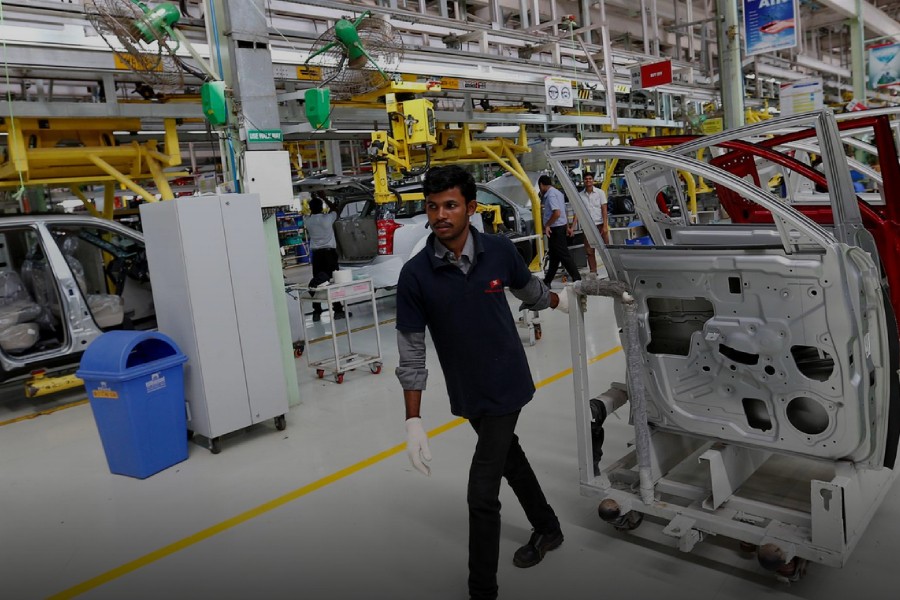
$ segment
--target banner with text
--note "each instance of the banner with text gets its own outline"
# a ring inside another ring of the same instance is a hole
[[[869,47],[868,73],[868,86],[872,89],[900,84],[900,44],[894,43],[890,43]]]
[[[780,116],[786,116],[821,109],[824,105],[823,81],[818,79],[808,79],[780,85]]]
[[[798,0],[743,0],[744,32],[744,49],[747,56],[794,47],[798,45],[797,33],[798,29],[797,24],[799,17]]]

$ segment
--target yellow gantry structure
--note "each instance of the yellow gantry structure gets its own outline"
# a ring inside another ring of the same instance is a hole
[[[162,199],[170,199],[174,197],[167,178],[180,176],[184,173],[164,173],[164,168],[181,165],[181,157],[174,119],[165,119],[162,145],[156,140],[117,145],[114,135],[116,131],[141,131],[141,119],[132,118],[93,119],[71,118],[7,118],[0,120],[0,131],[7,134],[7,151],[0,163],[0,189],[27,186],[68,186],[93,215],[112,218],[114,187],[119,184],[147,202],[154,202],[158,199],[138,182],[152,180]],[[104,215],[100,213],[79,189],[81,185],[105,184]]]
[[[420,168],[445,164],[495,162],[519,179],[531,200],[538,251],[536,256],[543,256],[542,223],[540,201],[516,155],[530,152],[524,125],[520,125],[519,138],[514,141],[506,138],[476,139],[475,135],[483,130],[484,126],[465,123],[436,123],[431,101],[425,98],[412,98],[413,95],[441,91],[440,86],[433,83],[393,82],[364,96],[355,97],[353,101],[368,102],[383,98],[390,122],[390,131],[374,131],[371,135],[371,147],[376,203],[382,204],[396,201],[396,196],[390,189],[391,171],[402,176]]]

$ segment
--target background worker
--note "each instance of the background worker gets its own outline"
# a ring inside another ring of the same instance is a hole
[[[550,176],[542,175],[538,181],[542,208],[543,226],[544,233],[548,236],[548,268],[543,281],[549,289],[561,263],[573,282],[581,279],[576,265],[569,251],[567,238],[571,231],[568,221],[565,203],[565,198],[561,191],[552,186]]]
[[[336,202],[328,199],[323,191],[315,191],[309,200],[308,204],[311,214],[304,219],[304,223],[309,239],[312,271],[313,277],[310,283],[310,288],[328,282],[332,277],[334,271],[338,269],[338,256],[333,226],[338,216]],[[319,320],[323,311],[321,304],[317,302],[313,304],[312,320]],[[334,319],[344,318],[344,312],[340,303],[333,303]],[[324,205],[328,206],[330,212],[324,214]]]
[[[585,173],[583,178],[584,188],[580,195],[588,209],[593,223],[599,232],[604,243],[608,245],[608,217],[607,198],[602,189],[595,187],[593,174]],[[591,246],[586,235],[583,242],[590,273],[597,274],[597,262],[594,250]],[[572,229],[577,228],[577,214],[573,219]]]
[[[423,250],[408,261],[401,271],[397,291],[397,330],[399,365],[395,372],[402,386],[406,412],[407,450],[412,466],[428,476],[431,455],[420,412],[422,392],[426,385],[425,330],[429,330],[443,371],[452,413],[467,418],[476,433],[477,441],[469,473],[467,497],[469,512],[469,597],[478,600],[498,598],[497,572],[500,540],[500,483],[505,476],[534,530],[529,542],[514,553],[513,563],[522,569],[539,564],[545,553],[561,545],[563,538],[558,519],[548,502],[514,432],[521,409],[532,399],[535,389],[526,356],[504,289],[508,286],[528,311],[551,307],[567,313],[567,296],[555,294],[533,276],[512,243],[506,237],[482,234],[468,224],[476,209],[476,188],[473,176],[457,165],[429,169],[424,184],[427,219],[432,231]]]

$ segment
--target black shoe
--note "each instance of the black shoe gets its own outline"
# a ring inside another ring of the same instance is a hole
[[[542,534],[537,532],[533,532],[527,544],[521,547],[515,552],[513,561],[514,565],[520,568],[528,568],[538,564],[547,552],[557,548],[562,544],[564,537],[560,529],[555,532],[548,534]]]
[[[334,314],[334,319],[337,320],[345,318],[345,316],[349,316],[352,317],[352,312],[338,311],[337,310]]]
[[[314,311],[312,314],[312,321],[316,322],[321,320],[322,311]]]

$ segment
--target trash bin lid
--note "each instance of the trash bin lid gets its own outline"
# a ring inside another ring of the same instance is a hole
[[[167,368],[182,364],[187,361],[187,356],[183,354],[171,338],[160,332],[116,330],[104,333],[92,341],[82,356],[80,367],[75,375],[82,379],[101,379],[109,381],[127,380]]]

